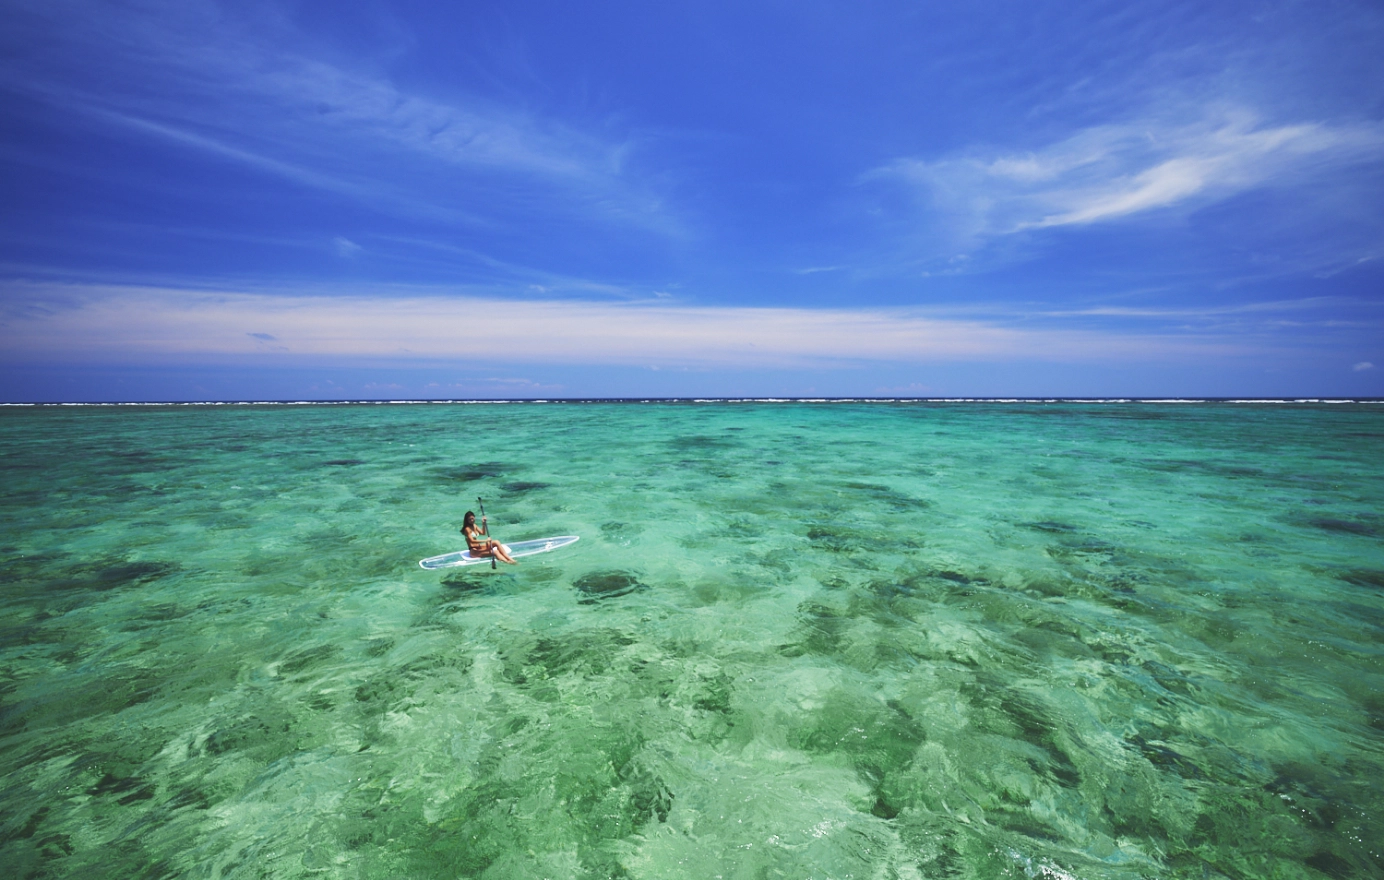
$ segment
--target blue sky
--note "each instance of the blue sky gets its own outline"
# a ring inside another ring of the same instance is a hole
[[[0,43],[0,400],[766,395],[1226,395],[1384,395],[1384,8],[1369,2],[1012,2],[390,3],[8,0]]]

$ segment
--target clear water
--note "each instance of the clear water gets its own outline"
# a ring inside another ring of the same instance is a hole
[[[0,691],[0,861],[9,876],[437,878],[1300,878],[1384,877],[1384,406],[912,404],[529,404],[272,407],[8,409],[0,413],[3,484]],[[579,533],[579,544],[511,566],[425,573],[416,560],[460,548],[460,518],[480,494],[501,540]]]

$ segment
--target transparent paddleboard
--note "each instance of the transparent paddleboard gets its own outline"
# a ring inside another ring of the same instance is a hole
[[[510,543],[506,545],[514,558],[535,555],[564,547],[578,541],[580,536],[558,536]],[[423,569],[432,570],[489,562],[492,558],[488,556],[474,557],[468,549],[441,555],[421,560],[419,564]]]

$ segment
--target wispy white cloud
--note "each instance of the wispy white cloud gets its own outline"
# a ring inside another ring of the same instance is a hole
[[[69,95],[68,109],[76,109],[115,124],[223,157],[306,185],[332,190],[347,191],[347,187],[337,178],[321,173],[303,165],[277,159],[226,143],[215,138],[172,125],[161,123],[101,107]]]
[[[527,282],[527,295],[547,296],[551,298],[562,296],[575,296],[631,300],[647,298],[647,292],[621,284],[593,280],[589,278],[557,273],[498,259],[474,249],[418,236],[390,235],[373,235],[369,240],[404,246],[406,250],[428,252],[452,258],[459,258],[475,270],[485,270],[489,277],[503,278],[517,282]],[[655,291],[652,296],[667,298],[670,294]],[[407,258],[399,254],[400,259]]]
[[[241,136],[218,125],[212,128],[213,134],[178,125],[161,122],[109,109],[92,102],[91,96],[56,89],[53,95],[66,109],[112,125],[234,162],[298,185],[342,196],[387,212],[477,226],[487,222],[473,213],[439,201],[431,194],[347,167],[336,161],[318,161],[308,144],[260,144],[262,152],[230,141]],[[293,155],[297,161],[277,157],[274,153]]]
[[[1185,318],[1215,318],[1227,316],[1316,310],[1325,312],[1347,308],[1380,308],[1382,304],[1346,297],[1310,297],[1288,300],[1274,300],[1198,306],[1110,306],[1104,305],[1076,308],[1043,310],[1042,314],[1053,317],[1081,316],[1166,319]]]
[[[338,236],[333,239],[333,245],[337,254],[344,259],[349,259],[354,257],[361,253],[365,248],[353,241],[342,236]]]
[[[476,102],[471,106],[443,102],[405,93],[389,82],[354,75],[331,65],[303,59],[292,59],[279,69],[254,79],[262,91],[294,110],[297,117],[313,116],[328,125],[375,136],[447,162],[543,174],[554,177],[597,182],[613,177],[619,171],[623,143],[609,143],[574,129],[518,112]]]
[[[266,357],[265,336],[272,336],[277,357],[306,359],[653,365],[708,367],[794,367],[857,363],[1036,358],[1059,361],[1132,360],[1235,355],[1265,348],[1230,338],[1104,332],[1057,327],[1016,327],[994,320],[933,317],[916,310],[701,307],[661,302],[508,301],[488,296],[457,297],[442,294],[301,296],[139,288],[63,287],[44,285],[10,293],[11,307],[0,321],[0,347],[8,361],[169,362]],[[44,303],[44,308],[25,308],[26,298]]]
[[[1235,334],[1252,338],[1270,335],[1275,327],[1295,326],[1384,328],[1384,303],[1360,296],[1330,296],[1242,301],[1233,303],[1157,304],[1163,290],[1136,290],[1124,296],[1140,300],[1140,305],[1121,305],[1098,302],[1075,304],[1036,300],[1001,300],[985,302],[951,301],[927,305],[926,315],[949,320],[976,320],[1013,327],[1101,327],[1134,330],[1137,334],[1155,327],[1175,328],[1179,334],[1202,334],[1232,328]]]
[[[1377,125],[1271,124],[1242,109],[1198,110],[1170,123],[1166,116],[1088,128],[1036,151],[1016,153],[978,151],[935,160],[901,158],[870,173],[869,178],[901,180],[920,190],[938,216],[937,225],[953,230],[955,242],[970,243],[1029,230],[1107,223],[1162,209],[1190,210],[1260,186],[1297,184],[1325,168],[1363,161],[1378,161],[1384,142],[1384,129]]]
[[[48,103],[62,112],[80,114],[302,183],[366,200],[402,201],[400,187],[441,204],[455,200],[455,189],[502,174],[525,187],[528,207],[545,191],[548,199],[590,217],[675,232],[663,203],[649,187],[628,172],[629,138],[612,137],[597,125],[574,124],[462,91],[430,96],[412,92],[363,64],[355,69],[314,56],[309,43],[284,23],[258,22],[255,28],[235,27],[235,17],[214,0],[151,2],[132,8],[57,1],[31,4],[2,48],[12,49],[0,63],[0,89]]]

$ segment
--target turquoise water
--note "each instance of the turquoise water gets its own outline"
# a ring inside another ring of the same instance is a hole
[[[1384,877],[1384,405],[1167,404],[588,404],[33,408],[1,410],[0,863],[15,877],[670,878],[1300,878]],[[507,567],[424,572],[416,561],[461,547],[457,528],[479,494],[501,540],[578,533],[578,544]]]

